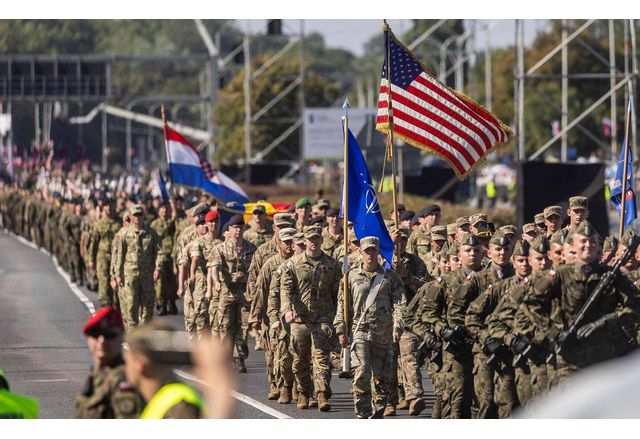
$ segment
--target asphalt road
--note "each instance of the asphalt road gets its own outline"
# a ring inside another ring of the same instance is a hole
[[[0,232],[0,340],[0,367],[4,370],[14,392],[35,397],[40,401],[40,418],[59,419],[72,419],[75,394],[81,389],[91,364],[91,360],[81,328],[90,314],[90,309],[99,307],[97,293],[69,284],[65,275],[59,271],[50,256],[14,236]],[[238,375],[237,403],[232,417],[241,419],[304,418],[323,419],[354,418],[353,402],[349,392],[352,381],[338,378],[337,373],[332,376],[332,411],[323,414],[316,409],[298,410],[294,404],[282,405],[267,399],[266,369],[263,352],[254,350],[250,340],[250,357],[246,362],[248,373]],[[425,376],[424,385],[428,407],[418,418],[430,417],[433,395],[431,383]],[[180,311],[179,315],[167,317],[179,328],[183,329],[183,318]],[[398,411],[398,419],[409,418],[407,410]]]

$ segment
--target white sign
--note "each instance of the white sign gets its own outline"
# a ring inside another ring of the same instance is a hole
[[[343,156],[343,139],[342,118],[344,114],[344,109],[338,108],[305,108],[303,114],[304,120],[303,127],[303,143],[302,154],[304,159],[332,159],[341,160]],[[378,109],[349,109],[349,130],[357,137],[359,132],[366,126],[368,117],[371,118],[371,123],[375,124],[375,117]]]
[[[5,136],[11,129],[11,114],[0,114],[0,136]]]

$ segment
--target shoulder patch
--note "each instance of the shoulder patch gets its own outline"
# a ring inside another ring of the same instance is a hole
[[[443,278],[440,276],[438,276],[435,278],[435,282],[439,284],[442,282]]]
[[[118,389],[122,391],[133,391],[134,389],[132,385],[127,381],[120,381],[118,384]]]
[[[552,269],[547,272],[547,277],[551,278],[552,277],[554,276],[556,272]]]

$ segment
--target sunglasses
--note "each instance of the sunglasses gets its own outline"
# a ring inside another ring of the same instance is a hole
[[[102,336],[107,340],[112,340],[120,336],[121,336],[122,333],[117,331],[106,331],[108,332],[90,333],[89,336],[93,338],[98,338]]]

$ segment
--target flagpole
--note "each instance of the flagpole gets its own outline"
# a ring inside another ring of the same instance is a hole
[[[348,278],[348,248],[349,244],[348,233],[348,143],[348,112],[350,105],[346,98],[343,105],[345,112],[343,119],[343,187],[342,202],[343,224],[344,257],[343,260],[343,303],[345,334],[348,335],[350,331],[349,324],[349,304],[348,297],[349,293]],[[340,377],[350,377],[350,348],[347,346],[342,348],[342,362],[343,366]]]
[[[384,19],[383,31],[387,33],[386,44],[386,57],[387,61],[386,65],[387,83],[388,113],[388,118],[389,128],[387,138],[387,147],[388,157],[391,162],[392,172],[392,192],[393,214],[394,227],[397,229],[399,225],[398,220],[398,214],[397,210],[398,206],[397,199],[396,176],[396,172],[395,157],[393,151],[394,144],[393,127],[393,116],[391,90],[391,72],[390,68],[391,60],[391,51],[390,46],[391,32],[390,27]]]
[[[621,206],[621,210],[619,228],[619,240],[621,241],[624,230],[626,199],[626,195],[627,177],[628,179],[627,170],[628,162],[629,140],[629,136],[630,118],[631,110],[630,106],[631,102],[629,99],[629,103],[626,117],[625,128],[624,162],[623,163],[623,175],[621,191],[621,201],[620,199]],[[631,99],[631,94],[628,98]]]

